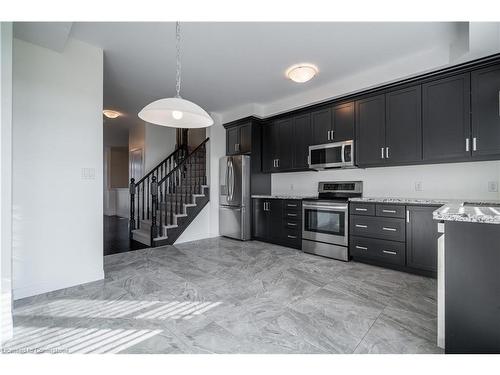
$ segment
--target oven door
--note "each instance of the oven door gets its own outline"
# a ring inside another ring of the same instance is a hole
[[[311,202],[303,201],[303,226],[302,235],[303,239],[328,243],[346,246],[348,245],[348,208],[347,204],[343,204],[326,202]]]

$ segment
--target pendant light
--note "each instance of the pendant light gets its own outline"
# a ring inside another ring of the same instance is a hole
[[[144,121],[158,125],[179,128],[203,128],[213,125],[214,121],[206,111],[196,104],[190,101],[184,99],[180,96],[181,74],[180,45],[180,23],[176,21],[176,96],[171,98],[166,98],[157,100],[147,105],[139,112],[138,116]]]

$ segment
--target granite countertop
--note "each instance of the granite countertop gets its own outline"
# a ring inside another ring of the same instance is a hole
[[[476,201],[468,203],[464,201],[459,201],[457,202],[451,202],[441,207],[433,212],[433,217],[436,220],[453,221],[494,224],[500,224],[500,201]]]
[[[405,198],[383,197],[360,197],[358,198],[350,198],[349,201],[354,202],[379,203],[405,204],[426,205],[433,205],[440,206],[448,203],[452,200],[435,199],[415,198]]]
[[[252,195],[251,198],[255,198],[274,199],[280,199],[295,200],[310,199],[314,199],[318,197],[316,196],[296,195],[295,195],[275,194],[277,195]]]

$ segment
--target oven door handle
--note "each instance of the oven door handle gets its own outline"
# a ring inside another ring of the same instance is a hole
[[[345,143],[343,143],[341,147],[341,160],[342,164],[345,164]]]
[[[311,205],[303,204],[303,209],[309,208],[310,209],[321,209],[331,211],[347,211],[348,207],[347,205],[343,206],[331,206],[315,205]]]

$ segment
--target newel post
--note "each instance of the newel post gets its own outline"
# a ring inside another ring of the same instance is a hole
[[[135,179],[131,177],[130,184],[130,205],[129,210],[130,208],[129,225],[129,237],[132,238],[132,230],[136,229],[135,222]]]
[[[157,215],[157,207],[158,201],[157,203],[158,193],[158,186],[157,179],[155,175],[153,175],[151,185],[151,212],[151,230],[150,234],[151,246],[154,246],[153,240],[158,236]]]

